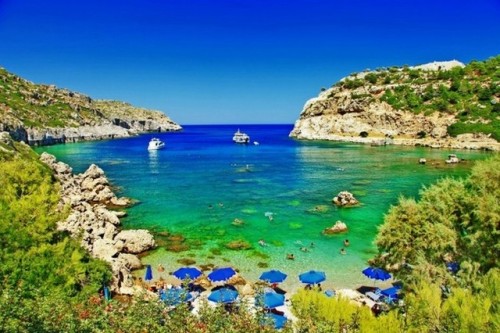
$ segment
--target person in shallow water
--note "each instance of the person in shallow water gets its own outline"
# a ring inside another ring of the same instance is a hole
[[[259,245],[265,247],[263,246],[267,246],[266,242],[262,239],[261,239],[258,241]]]
[[[350,243],[348,239],[345,239],[344,242],[343,241],[345,247],[347,247],[351,244]]]
[[[343,247],[342,249],[341,247],[340,254],[344,255],[348,253],[346,251]]]

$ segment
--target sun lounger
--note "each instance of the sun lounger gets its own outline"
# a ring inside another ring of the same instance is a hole
[[[367,296],[371,299],[376,302],[380,300],[383,296],[381,295],[379,295],[373,292],[367,292],[366,295]]]

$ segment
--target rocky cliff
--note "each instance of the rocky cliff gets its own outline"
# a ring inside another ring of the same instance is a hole
[[[141,261],[137,255],[147,250],[154,248],[156,242],[150,232],[146,230],[120,230],[120,212],[110,210],[106,207],[125,207],[131,202],[125,198],[117,198],[111,189],[108,181],[102,169],[95,165],[91,165],[83,174],[74,175],[71,168],[67,164],[56,161],[55,157],[44,152],[39,159],[52,169],[55,176],[61,185],[61,196],[60,209],[69,209],[69,215],[64,221],[60,221],[58,225],[59,230],[68,232],[74,237],[80,240],[82,247],[88,251],[93,257],[101,259],[107,262],[111,265],[113,275],[112,290],[121,294],[134,294],[136,290],[134,287],[133,278],[131,271],[142,267]]]
[[[98,140],[129,136],[142,132],[155,132],[176,131],[182,128],[160,111],[156,111],[139,108],[123,102],[114,101],[94,100],[88,96],[50,85],[35,84],[8,72],[0,67],[0,131],[9,132],[14,139],[34,145],[45,145],[57,143],[75,142],[85,140]]]
[[[414,67],[390,68],[353,74],[343,79],[329,89],[324,89],[318,96],[307,101],[299,118],[296,122],[290,136],[302,139],[332,140],[382,144],[392,143],[396,144],[478,149],[499,150],[500,126],[498,115],[500,100],[499,75],[500,67],[500,56],[484,62],[474,62],[466,66],[457,61],[434,63]]]

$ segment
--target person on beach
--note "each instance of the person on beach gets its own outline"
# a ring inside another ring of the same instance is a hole
[[[259,245],[265,247],[263,246],[267,246],[267,245],[263,239],[261,239],[258,241]]]
[[[291,254],[287,254],[287,259],[290,260],[294,260],[295,258],[293,253],[289,253]]]
[[[345,247],[347,247],[351,244],[350,243],[348,239],[345,239],[344,242],[343,241]]]
[[[341,247],[340,254],[344,255],[348,253],[346,251],[343,247],[342,249]]]
[[[308,252],[310,250],[306,247],[301,247],[300,250],[304,252]]]

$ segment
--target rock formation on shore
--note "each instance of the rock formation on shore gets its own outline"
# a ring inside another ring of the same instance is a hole
[[[103,260],[111,264],[113,276],[112,290],[121,294],[134,294],[134,286],[131,271],[142,267],[138,254],[153,248],[155,244],[154,238],[148,230],[120,230],[120,221],[118,217],[119,213],[107,209],[108,205],[115,207],[130,205],[130,200],[123,198],[117,198],[111,189],[108,181],[102,169],[95,165],[91,165],[85,173],[74,175],[71,168],[67,164],[57,161],[53,155],[43,153],[39,159],[50,167],[61,184],[61,196],[60,209],[69,208],[70,212],[65,221],[60,221],[57,228],[62,231],[68,231],[73,237],[81,239],[81,244],[92,256]]]
[[[500,62],[500,55],[485,62],[474,62],[466,66],[457,61],[431,63],[422,66],[383,69],[352,74],[341,80],[329,89],[324,89],[318,96],[307,101],[290,135],[298,139],[329,140],[379,144],[421,145],[436,148],[442,147],[475,149],[500,150],[499,137],[500,137],[499,122],[496,115],[500,105],[500,95],[494,73]]]
[[[127,103],[115,101],[95,100],[88,96],[50,85],[35,84],[8,72],[0,67],[0,131],[6,131],[16,140],[36,146],[92,140],[110,139],[130,136],[143,132],[155,132],[178,131],[181,127],[160,111],[149,110],[135,107]]]

